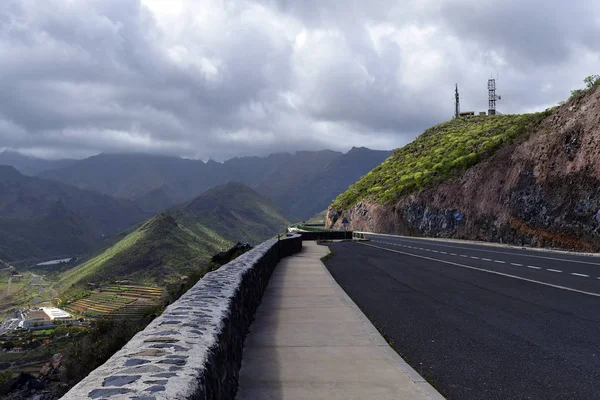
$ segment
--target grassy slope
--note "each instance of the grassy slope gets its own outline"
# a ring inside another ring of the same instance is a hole
[[[132,278],[139,282],[154,283],[161,283],[178,273],[184,273],[188,263],[201,264],[209,259],[211,255],[228,247],[233,243],[205,227],[201,227],[191,221],[176,221],[171,215],[163,213],[147,221],[120,241],[81,265],[70,270],[63,274],[57,286],[60,292],[80,282],[86,281],[99,281],[127,277]]]
[[[454,119],[428,129],[411,143],[397,150],[380,165],[364,176],[333,201],[331,207],[336,210],[348,209],[361,199],[369,198],[384,204],[390,203],[402,196],[419,190],[428,185],[439,183],[452,178],[458,173],[492,155],[502,146],[518,138],[525,137],[534,130],[548,113],[544,112],[534,114],[482,116]]]
[[[235,241],[247,241],[254,245],[269,237],[285,231],[288,222],[277,207],[251,189],[240,183],[230,182],[207,191],[178,210],[178,215],[184,214],[228,239]]]
[[[288,223],[270,204],[250,189],[240,184],[227,184],[213,189],[180,207],[158,215],[147,221],[109,248],[82,264],[62,274],[56,288],[61,292],[79,283],[94,281],[102,281],[127,277],[139,283],[154,284],[162,284],[180,274],[185,274],[190,266],[205,266],[211,256],[232,246],[234,241],[239,240],[257,243],[281,231]]]

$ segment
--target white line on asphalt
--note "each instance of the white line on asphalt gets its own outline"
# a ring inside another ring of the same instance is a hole
[[[445,247],[457,249],[466,249],[474,251],[488,252],[509,255],[516,255],[520,256],[538,258],[562,261],[593,265],[600,265],[600,262],[593,262],[552,257],[543,256],[539,256],[531,254],[526,254],[491,250],[479,249],[470,247],[454,246],[443,244],[440,243],[451,243],[449,242],[444,242],[430,238],[421,238],[423,239],[393,235],[377,234],[369,233],[370,235],[377,236],[377,235],[384,236],[393,237],[401,240],[416,241],[422,242],[427,241],[435,243],[435,245]],[[489,246],[487,243],[473,243],[472,246],[482,247]],[[522,251],[535,251],[523,247]],[[585,255],[581,256],[577,254],[573,256],[587,257]]]
[[[436,250],[432,250],[432,252],[437,253],[438,253],[440,252]]]
[[[493,261],[490,259],[486,258],[482,258],[483,261]]]
[[[439,253],[447,255],[449,253],[442,251]]]
[[[458,255],[454,253],[450,253],[450,255],[455,256],[456,256]]]
[[[504,264],[507,262],[499,260],[494,260],[494,262]]]
[[[576,289],[535,280],[513,275],[496,271],[488,270],[481,268],[466,265],[438,259],[413,254],[378,246],[373,245],[361,242],[356,242],[359,244],[388,251],[407,255],[415,257],[452,265],[460,267],[489,273],[525,281],[555,288],[579,293],[596,297],[600,297],[600,293],[588,292]],[[533,268],[539,268],[538,266]]]
[[[462,254],[459,256],[467,258],[469,256]]]
[[[578,273],[571,273],[571,275],[573,275],[583,277],[589,277],[589,275]]]
[[[561,270],[551,269],[547,269],[547,271],[560,273],[562,272]]]
[[[524,266],[522,264],[516,263],[510,263],[511,265],[516,266]]]
[[[525,267],[533,269],[539,269],[537,270],[541,269],[541,267],[533,266],[529,265]]]
[[[473,256],[469,257],[472,259],[477,259],[477,260],[481,259],[478,257]]]

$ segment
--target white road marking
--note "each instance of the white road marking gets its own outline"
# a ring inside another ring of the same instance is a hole
[[[436,246],[440,246],[445,247],[459,249],[465,249],[478,251],[522,256],[527,257],[539,258],[546,259],[562,261],[600,266],[600,262],[593,262],[552,257],[543,256],[539,256],[531,254],[526,254],[509,252],[499,251],[480,249],[476,249],[471,247],[453,246],[440,243],[450,243],[448,242],[444,242],[430,238],[426,239],[421,239],[417,238],[400,236],[396,235],[379,235],[382,236],[391,236],[402,240],[415,241],[419,241],[421,242],[425,240],[430,242],[434,242]],[[473,243],[472,246],[484,247],[487,245],[484,243]],[[375,236],[380,234],[369,233],[370,235]],[[522,250],[527,251],[527,248]],[[582,257],[587,257],[585,256],[579,256]]]
[[[462,254],[459,256],[467,258],[469,256]]]
[[[494,262],[503,264],[507,264],[506,263],[505,261],[498,260],[494,260]]]
[[[486,258],[482,258],[483,261],[493,261],[490,259]]]
[[[450,255],[455,256],[456,256],[458,255],[454,253],[450,253]]]
[[[516,263],[510,263],[511,265],[516,266],[524,266],[522,264]]]
[[[472,259],[477,259],[477,260],[481,259],[478,257],[473,256],[469,257]]]
[[[571,275],[573,275],[583,277],[589,277],[589,275],[578,273],[571,273]]]
[[[488,270],[481,268],[466,265],[438,259],[413,254],[368,244],[361,242],[356,242],[359,244],[388,251],[407,255],[415,257],[452,265],[460,267],[489,273],[502,276],[516,279],[551,287],[555,288],[579,293],[596,297],[600,297],[600,293],[588,292],[576,289],[535,280],[513,275],[496,271]]]
[[[537,270],[541,269],[541,267],[533,266],[529,265],[525,267],[533,269],[539,269]]]
[[[437,253],[438,253],[440,252],[436,250],[432,250],[432,252]]]
[[[564,271],[553,269],[547,269],[547,271],[560,273]]]
[[[449,253],[442,251],[439,253],[447,255]]]

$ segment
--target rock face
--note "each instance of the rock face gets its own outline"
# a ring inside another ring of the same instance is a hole
[[[543,121],[538,130],[525,141],[505,146],[489,159],[470,168],[450,182],[427,188],[419,192],[404,196],[391,205],[381,205],[367,199],[358,202],[347,212],[329,209],[327,219],[328,226],[340,226],[341,216],[346,215],[352,224],[352,229],[379,232],[410,235],[481,240],[532,246],[553,247],[586,251],[600,251],[600,88],[596,87],[590,93],[559,108]]]
[[[302,246],[301,237],[297,235],[280,240],[270,239],[213,272],[209,273],[157,318],[103,365],[95,370],[63,396],[63,400],[102,399],[118,400],[215,399],[233,399],[236,392],[244,339],[274,267],[281,258],[300,251]]]

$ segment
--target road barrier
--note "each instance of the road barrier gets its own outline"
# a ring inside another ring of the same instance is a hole
[[[272,273],[280,259],[298,252],[303,248],[301,235],[291,235],[283,238],[268,240],[215,271],[207,274],[193,287],[169,307],[143,330],[136,335],[104,364],[95,370],[63,396],[62,400],[101,399],[107,398],[111,400],[132,399],[179,399],[218,400],[233,399],[236,393],[244,340]]]
[[[301,236],[303,241],[328,240],[345,240],[343,239],[351,240],[353,236],[353,232],[349,231],[343,232],[345,231],[310,231],[308,232],[298,232]]]

